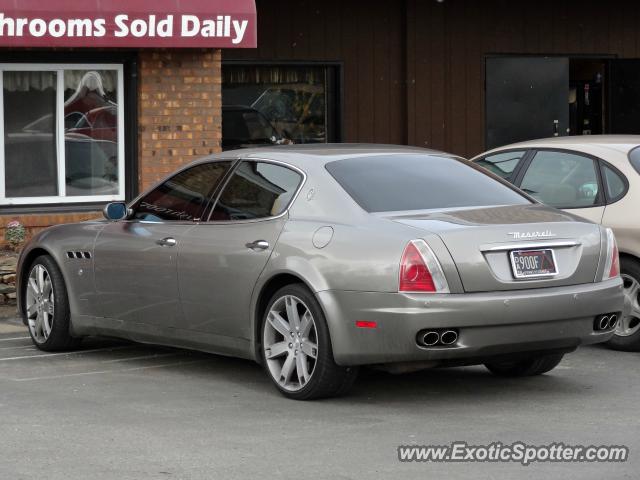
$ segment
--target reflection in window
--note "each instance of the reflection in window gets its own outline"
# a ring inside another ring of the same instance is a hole
[[[256,219],[276,216],[284,212],[294,195],[301,181],[301,175],[288,168],[273,164],[261,162],[243,162],[237,169],[225,187],[216,204],[211,219],[215,221]]]
[[[56,94],[57,72],[5,71],[3,75],[5,179],[5,197],[14,197],[53,196],[58,195],[57,157],[56,152]]]
[[[117,72],[112,70],[65,70],[64,75],[65,90],[64,94],[66,177],[66,185],[67,195],[76,196],[117,194],[119,189],[118,172],[118,119],[117,96]]]
[[[225,123],[243,122],[241,118],[230,115],[231,106],[259,112],[275,130],[278,136],[270,143],[320,143],[328,141],[327,128],[327,69],[323,67],[269,66],[245,66],[225,65],[223,72],[223,131],[248,129],[241,139],[234,135],[228,137],[223,134],[223,147],[227,149],[240,147],[251,142],[256,136],[251,130],[256,127],[262,129],[262,125],[251,124],[247,122],[241,126],[227,127]]]
[[[124,199],[123,158],[123,140],[119,136],[123,122],[119,110],[123,92],[119,86],[122,82],[123,69],[121,65],[111,65],[93,69],[79,70],[66,65],[46,64],[30,64],[12,65],[0,63],[1,94],[4,134],[0,140],[4,155],[4,178],[0,177],[0,204],[26,204],[112,201]]]
[[[229,167],[231,162],[215,162],[198,165],[178,173],[150,192],[134,206],[134,218],[146,221],[163,221],[167,220],[184,221],[199,219],[202,215],[211,195]]]

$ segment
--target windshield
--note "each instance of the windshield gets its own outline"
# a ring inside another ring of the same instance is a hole
[[[332,162],[326,165],[327,170],[357,203],[368,212],[380,212],[502,205],[519,205],[532,203],[512,187],[495,179],[479,167],[458,159],[431,155],[408,154],[406,155],[390,155],[354,158]]]

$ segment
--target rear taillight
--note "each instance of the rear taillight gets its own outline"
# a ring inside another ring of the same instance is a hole
[[[399,292],[438,293],[449,293],[449,288],[441,266],[430,247],[422,240],[413,240],[407,244],[403,253],[400,265]]]
[[[606,260],[602,280],[605,280],[617,277],[620,275],[619,253],[614,233],[610,228],[606,228]]]

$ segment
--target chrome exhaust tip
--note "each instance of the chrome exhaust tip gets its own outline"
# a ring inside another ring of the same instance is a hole
[[[423,335],[422,340],[423,344],[427,346],[433,346],[437,344],[440,340],[440,336],[437,332],[433,331],[429,331]]]
[[[614,314],[609,317],[608,326],[609,329],[613,329],[617,326],[618,320],[617,315]]]
[[[608,328],[610,316],[604,315],[600,318],[598,325],[599,330],[605,330]]]
[[[442,334],[440,338],[442,344],[445,345],[450,345],[454,344],[457,341],[458,337],[458,333],[452,330],[448,330],[443,333]]]

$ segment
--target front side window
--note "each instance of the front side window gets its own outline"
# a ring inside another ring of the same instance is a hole
[[[396,155],[353,158],[331,162],[325,166],[328,171],[351,197],[367,212],[403,211],[466,207],[527,204],[531,201],[509,186],[488,175],[484,170],[465,161],[445,157],[419,154],[421,155]]]
[[[81,202],[100,202],[124,199],[124,191],[123,96],[123,65],[86,65],[78,66],[43,64],[0,64],[0,90],[3,98],[0,113],[1,144],[0,165],[0,204],[11,205]]]
[[[201,218],[214,190],[230,167],[231,161],[222,161],[201,164],[182,171],[167,180],[140,199],[133,207],[135,220],[162,222],[167,221],[193,221]]]
[[[510,151],[508,152],[504,152],[491,155],[475,161],[476,164],[485,168],[504,179],[510,179],[513,172],[526,153],[526,151]]]
[[[599,184],[595,161],[591,158],[576,154],[557,151],[538,151],[534,157],[523,178],[520,188],[541,202],[557,208],[584,208],[597,205],[599,201]]]
[[[302,180],[302,174],[284,166],[265,162],[243,161],[235,171],[221,193],[215,205],[210,220],[215,221],[226,221],[258,219],[277,216],[284,212],[293,198]]]

